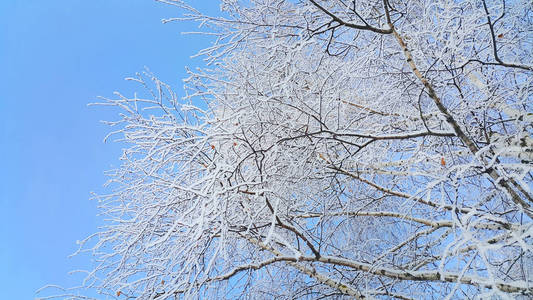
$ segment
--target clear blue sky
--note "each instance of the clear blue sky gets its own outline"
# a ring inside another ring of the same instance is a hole
[[[118,165],[121,145],[101,141],[109,129],[98,121],[116,118],[117,111],[100,107],[86,107],[99,96],[112,96],[112,92],[119,91],[131,95],[138,87],[122,79],[141,71],[146,66],[161,79],[181,91],[185,65],[196,66],[202,63],[198,59],[191,61],[190,56],[210,42],[197,36],[179,35],[181,31],[196,29],[190,24],[161,24],[160,19],[179,15],[177,8],[148,0],[0,0],[0,7],[0,218],[0,299],[34,299],[36,290],[46,284],[75,285],[78,278],[66,274],[71,270],[91,267],[90,257],[66,258],[77,249],[75,242],[96,231],[99,223],[95,202],[89,200],[91,191],[103,192],[102,186],[106,179],[102,172]],[[218,1],[197,1],[199,7],[212,12],[218,12]]]

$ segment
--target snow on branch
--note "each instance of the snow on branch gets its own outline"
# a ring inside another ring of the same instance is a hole
[[[84,286],[105,294],[134,299],[302,298],[341,297],[391,299],[458,298],[529,299],[533,294],[533,108],[533,87],[530,19],[532,6],[526,1],[395,1],[288,1],[280,0],[250,1],[222,0],[220,16],[208,16],[181,0],[164,0],[183,11],[174,21],[195,20],[214,44],[199,53],[208,66],[189,73],[182,97],[148,71],[130,79],[142,88],[133,98],[120,94],[102,100],[104,105],[117,107],[123,113],[111,123],[114,135],[128,145],[121,158],[121,166],[110,172],[109,195],[99,195],[101,212],[107,219],[106,226],[83,243],[80,250],[94,254],[97,267],[88,273]]]

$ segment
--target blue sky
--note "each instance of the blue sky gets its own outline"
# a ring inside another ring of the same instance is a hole
[[[176,16],[180,13],[176,8],[149,0],[1,0],[0,5],[0,143],[1,180],[0,187],[0,299],[34,299],[36,290],[46,284],[75,285],[79,277],[67,275],[73,269],[91,268],[91,258],[87,256],[66,258],[77,249],[75,242],[96,231],[99,223],[95,201],[89,201],[91,191],[103,192],[104,171],[117,165],[122,145],[108,142],[104,145],[103,138],[109,129],[98,121],[115,119],[118,111],[102,107],[86,107],[99,96],[111,96],[115,90],[130,96],[138,87],[122,79],[143,70],[145,66],[161,79],[181,91],[184,67],[201,65],[201,59],[191,60],[190,56],[209,44],[209,39],[178,33],[196,28],[191,24],[177,23],[162,25],[160,19]],[[201,9],[217,13],[218,1],[190,1]]]

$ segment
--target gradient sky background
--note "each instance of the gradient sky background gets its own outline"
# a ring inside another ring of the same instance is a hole
[[[148,0],[0,0],[0,163],[0,299],[32,299],[37,296],[34,291],[47,284],[55,284],[67,287],[77,284],[80,277],[67,275],[70,270],[91,268],[91,258],[86,256],[66,258],[77,249],[76,242],[96,231],[100,220],[97,216],[96,202],[89,200],[91,191],[103,192],[104,172],[119,164],[122,145],[102,141],[109,128],[98,121],[116,119],[118,111],[103,107],[87,107],[88,103],[96,101],[97,96],[111,97],[114,90],[130,96],[139,87],[122,79],[144,70],[145,66],[183,96],[181,79],[185,77],[184,66],[197,66],[203,64],[200,59],[191,60],[190,56],[211,43],[208,39],[199,36],[181,35],[182,31],[195,30],[197,25],[182,23],[161,24],[160,19],[178,16],[180,12],[174,7]],[[194,5],[204,11],[218,13],[218,0],[192,0]]]

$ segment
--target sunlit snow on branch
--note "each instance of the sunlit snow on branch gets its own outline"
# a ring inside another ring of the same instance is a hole
[[[118,299],[218,299],[222,298],[285,299],[353,298],[358,299],[530,299],[533,295],[533,146],[532,5],[530,1],[355,1],[283,0],[221,1],[221,16],[206,16],[181,1],[164,1],[180,8],[183,16],[165,21],[193,20],[199,22],[199,30],[213,37],[213,45],[199,53],[208,66],[188,73],[185,95],[181,97],[147,71],[131,79],[142,87],[134,98],[119,94],[101,103],[122,108],[119,120],[110,122],[113,136],[129,144],[121,158],[122,166],[110,173],[110,194],[98,196],[108,225],[81,244],[80,251],[90,251],[98,263],[82,285]]]

